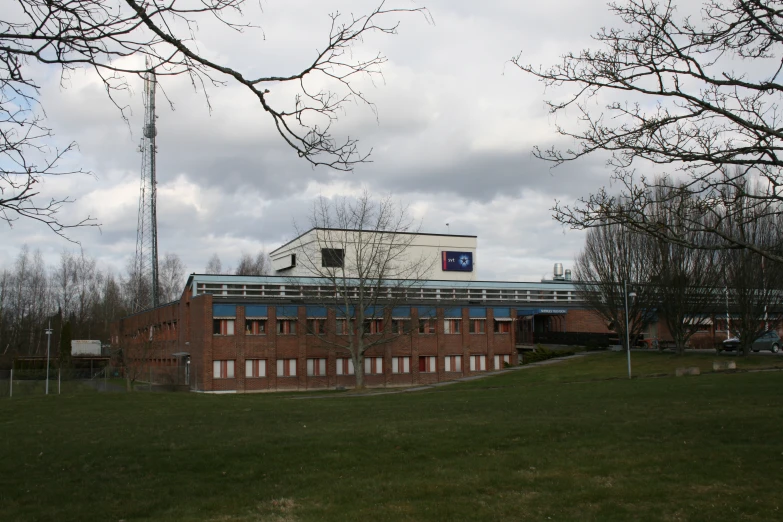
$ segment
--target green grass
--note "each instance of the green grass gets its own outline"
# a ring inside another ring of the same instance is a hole
[[[13,388],[13,398],[40,396],[45,395],[46,391],[46,380],[20,380],[14,379]],[[84,392],[93,393],[95,389],[80,381],[75,381],[63,380],[59,385],[60,392],[64,394],[71,394]],[[7,398],[11,392],[10,387],[10,383],[8,379],[0,381],[0,400]],[[49,394],[54,395],[58,394],[58,381],[56,377],[49,380]]]
[[[783,510],[783,448],[781,444],[783,372],[707,374],[696,377],[625,379],[625,354],[607,353],[422,392],[362,397],[331,393],[317,400],[296,395],[88,394],[0,399],[0,503],[3,520],[183,520],[206,521],[383,520],[655,520],[776,520]],[[712,356],[632,353],[638,374],[672,373],[677,366],[711,366]],[[736,359],[740,367],[774,366],[778,357],[762,356]]]
[[[688,353],[682,356],[667,352],[660,353],[656,352],[631,351],[632,374],[633,378],[645,378],[665,376],[674,376],[677,367],[699,367],[702,373],[713,373],[713,361],[723,362],[734,361],[739,372],[763,369],[783,369],[783,356],[764,354],[755,354],[744,357],[740,356],[717,355],[713,352],[709,353]],[[523,380],[522,384],[530,384],[536,382],[571,382],[593,380],[628,379],[627,358],[626,352],[595,352],[582,357],[571,360],[565,365],[558,363],[554,365],[537,368],[534,374]],[[506,375],[492,379],[497,384],[501,384],[508,380],[515,383],[519,382],[517,377]],[[470,386],[480,387],[485,386],[484,381],[474,381]]]

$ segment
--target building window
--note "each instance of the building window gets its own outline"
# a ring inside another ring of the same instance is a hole
[[[494,332],[501,334],[507,334],[511,332],[511,320],[494,320]]]
[[[353,360],[350,358],[336,358],[336,375],[354,375],[354,369]]]
[[[419,356],[419,372],[424,373],[432,373],[436,372],[436,357],[432,356]]]
[[[462,355],[446,355],[445,358],[445,372],[462,372]]]
[[[224,378],[234,378],[234,360],[214,360],[213,363],[213,378],[217,379]]]
[[[494,369],[499,370],[510,364],[510,355],[494,355]]]
[[[348,323],[346,319],[337,319],[336,322],[336,333],[339,335],[347,335],[348,333],[347,325]]]
[[[486,355],[470,355],[470,371],[486,371]]]
[[[249,359],[245,361],[246,363],[246,372],[245,376],[248,378],[253,378],[266,377],[266,360],[262,359]]]
[[[344,263],[344,249],[321,248],[322,257],[322,261],[321,266],[328,268],[339,268],[343,267]]]
[[[277,377],[292,377],[296,376],[296,359],[277,359]]]
[[[213,319],[213,335],[234,335],[234,319]]]
[[[312,358],[307,360],[307,376],[322,376],[326,375],[326,358]]]
[[[284,335],[292,335],[296,334],[296,319],[277,319],[277,334]]]
[[[401,357],[392,357],[392,373],[397,374],[406,374],[410,373],[410,356],[403,356]]]
[[[392,332],[396,334],[406,334],[410,333],[411,329],[410,319],[393,319],[392,324]]]
[[[486,318],[480,319],[471,318],[469,321],[469,332],[472,333],[482,334],[485,333]]]
[[[318,335],[322,335],[326,333],[326,319],[322,318],[307,318],[307,326],[308,324],[307,333],[309,334]]]
[[[461,319],[455,319],[444,319],[444,334],[459,334],[461,331]]]
[[[266,334],[266,319],[246,319],[246,330],[245,328],[246,335],[262,335]]]
[[[366,319],[364,322],[364,334],[375,334],[383,332],[384,326],[383,319]]]
[[[436,334],[436,319],[419,319],[419,333],[424,334]]]
[[[383,357],[365,357],[364,362],[365,366],[364,370],[366,375],[377,374],[383,374]]]

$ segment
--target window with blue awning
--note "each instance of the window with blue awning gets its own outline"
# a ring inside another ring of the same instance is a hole
[[[494,308],[493,311],[493,315],[495,319],[507,318],[511,318],[510,309],[511,308]]]
[[[411,307],[407,306],[401,306],[399,307],[394,307],[392,310],[392,318],[410,318],[411,312]]]
[[[418,313],[418,317],[421,319],[436,318],[437,315],[435,307],[425,306],[417,307]]]
[[[314,306],[310,305],[306,307],[306,313],[308,318],[327,318],[327,310],[325,306]]]
[[[485,307],[472,307],[470,308],[469,309],[469,317],[472,318],[486,318],[487,315]]]
[[[268,307],[265,305],[245,305],[245,318],[267,318],[268,314]]]
[[[298,307],[295,305],[287,305],[283,306],[276,306],[276,314],[278,318],[288,317],[289,318],[296,318],[298,315]]]
[[[444,317],[447,318],[461,318],[462,316],[462,309],[458,307],[450,307],[444,309]]]
[[[213,304],[213,318],[236,318],[236,304]]]

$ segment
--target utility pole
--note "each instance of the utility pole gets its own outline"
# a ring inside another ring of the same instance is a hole
[[[628,378],[632,379],[631,364],[631,350],[630,341],[629,322],[629,318],[628,297],[636,297],[635,293],[628,293],[627,284],[627,280],[623,280],[623,287],[625,310],[625,320],[626,338],[627,356],[628,374]]]
[[[727,339],[731,338],[730,329],[731,328],[730,323],[729,302],[729,296],[727,287],[725,287],[726,309],[726,313],[727,335]]]
[[[45,394],[48,395],[49,385],[49,377],[50,355],[50,343],[51,335],[53,332],[51,328],[51,322],[49,319],[49,324],[47,329],[44,331],[47,336],[47,360],[46,375]]]

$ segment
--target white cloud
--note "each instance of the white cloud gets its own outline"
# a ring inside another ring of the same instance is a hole
[[[479,235],[478,269],[480,278],[535,280],[550,272],[554,261],[570,265],[582,242],[582,234],[564,231],[551,218],[549,209],[557,197],[570,202],[609,181],[600,157],[553,171],[529,155],[533,144],[549,145],[559,141],[542,102],[543,85],[523,75],[507,61],[521,50],[531,63],[552,64],[565,52],[591,45],[590,35],[612,21],[604,6],[583,0],[542,3],[499,1],[435,0],[426,2],[436,22],[429,26],[422,17],[402,16],[398,36],[372,35],[354,52],[368,54],[380,48],[389,58],[382,81],[358,83],[377,107],[378,117],[364,105],[350,106],[335,129],[343,136],[359,137],[362,150],[373,149],[373,162],[348,173],[310,168],[280,141],[267,114],[247,90],[237,85],[207,89],[213,113],[209,113],[203,92],[194,92],[187,78],[162,78],[161,87],[175,106],[172,112],[162,94],[158,99],[159,251],[180,253],[190,271],[202,271],[211,253],[219,253],[225,265],[235,265],[242,251],[273,248],[294,235],[293,221],[305,227],[309,210],[316,196],[354,195],[366,188],[378,194],[392,193],[409,205],[425,231],[444,231]],[[63,144],[75,139],[81,148],[65,161],[92,171],[96,176],[53,179],[46,182],[47,196],[78,195],[78,200],[62,212],[69,220],[94,214],[102,228],[73,231],[88,253],[120,271],[134,252],[141,157],[136,150],[143,113],[140,79],[129,79],[132,89],[117,102],[132,107],[127,125],[92,73],[75,72],[62,90],[56,74],[44,70],[42,93],[50,124]],[[290,74],[312,59],[330,27],[326,14],[337,9],[346,14],[366,12],[369,4],[355,0],[265,2],[259,20],[263,31],[237,35],[209,23],[200,24],[201,52],[254,74]],[[12,230],[4,229],[0,266],[9,266],[22,244],[41,249],[52,264],[67,244],[36,223],[19,223]],[[290,99],[292,88],[271,85],[272,99]],[[421,5],[402,0],[394,5]]]

